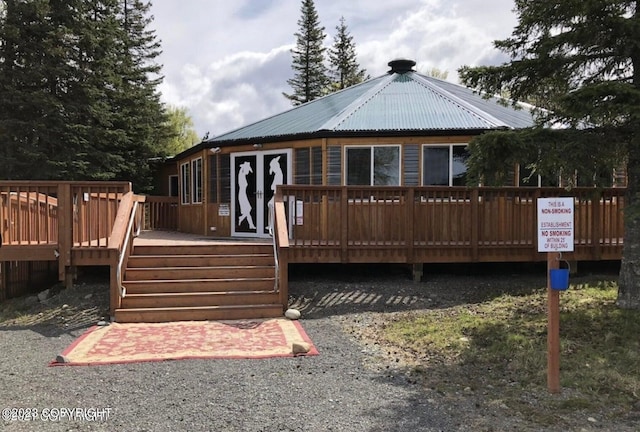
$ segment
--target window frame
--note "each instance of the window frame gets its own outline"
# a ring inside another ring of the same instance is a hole
[[[180,189],[180,201],[182,205],[187,205],[191,204],[191,184],[190,161],[180,164],[180,178],[181,182]]]
[[[202,157],[200,157],[195,159],[191,160],[191,202],[193,204],[203,204],[203,161]]]
[[[368,186],[373,187],[396,186],[402,186],[402,144],[361,144],[359,145],[348,145],[344,147],[344,151],[343,186]],[[398,178],[397,184],[389,185],[375,185],[375,148],[396,148],[398,152],[397,155],[397,180]],[[353,185],[348,183],[348,177],[349,173],[348,168],[349,163],[348,152],[351,149],[369,149],[370,153],[370,177],[368,185]]]
[[[420,158],[421,162],[420,166],[421,170],[420,181],[420,186],[430,186],[453,187],[454,175],[454,147],[461,147],[465,150],[468,146],[468,143],[436,143],[432,144],[422,144]],[[426,177],[425,164],[426,157],[425,156],[425,150],[435,148],[448,148],[448,163],[447,167],[448,173],[448,185],[441,185],[425,184]],[[466,166],[465,174],[468,170],[468,166]]]

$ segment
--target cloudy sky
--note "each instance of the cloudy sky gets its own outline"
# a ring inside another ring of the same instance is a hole
[[[164,103],[187,108],[200,137],[208,131],[211,137],[229,131],[291,108],[291,103],[281,95],[292,91],[285,81],[292,77],[290,49],[294,47],[300,12],[301,0],[153,0],[153,25],[162,44],[163,54],[158,61],[163,65],[164,81],[160,88]],[[373,77],[382,75],[389,69],[386,63],[395,58],[409,58],[415,60],[419,71],[425,72],[435,67],[448,72],[448,80],[457,82],[457,69],[463,65],[497,64],[507,59],[493,47],[492,41],[509,37],[516,23],[512,0],[394,0],[390,1],[360,0],[314,0],[320,21],[327,34],[325,45],[331,46],[339,20],[343,16],[356,45],[359,63]]]

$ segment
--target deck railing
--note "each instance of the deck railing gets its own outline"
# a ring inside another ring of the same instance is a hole
[[[58,186],[50,183],[0,182],[0,232],[3,244],[39,244],[56,243],[58,239]]]
[[[119,202],[123,194],[132,190],[129,182],[63,182],[1,181],[0,186],[0,231],[4,245],[33,245],[67,243],[76,247],[107,247],[109,236],[112,230]]]
[[[287,207],[290,227],[290,262],[407,262],[411,263],[428,262],[523,261],[543,259],[542,254],[537,254],[536,199],[540,197],[575,196],[575,259],[619,259],[622,251],[624,198],[626,190],[619,188],[600,190],[589,188],[577,188],[570,191],[559,188],[526,188],[402,187],[328,187],[279,185],[282,205]]]
[[[276,289],[279,294],[279,299],[285,310],[288,306],[288,283],[289,241],[289,234],[284,201],[280,189],[276,191],[273,205],[269,207],[269,221],[270,231],[273,238],[274,251],[276,263]]]
[[[115,220],[112,234],[109,241],[108,248],[114,252],[113,262],[111,266],[110,297],[111,312],[120,307],[122,298],[126,296],[126,291],[123,285],[124,275],[123,267],[131,253],[133,249],[133,239],[138,236],[142,225],[142,216],[139,210],[139,202],[144,201],[144,197],[134,195],[133,192],[129,192],[122,197]]]
[[[90,263],[103,265],[111,262],[111,252],[108,248],[120,202],[124,194],[131,192],[131,183],[125,182],[0,181],[0,261],[57,261],[59,279],[70,283],[73,272],[68,270],[79,262],[83,265]],[[75,253],[77,260],[71,260]]]
[[[146,199],[144,207],[144,229],[149,230],[177,230],[178,226],[178,197],[150,196],[146,196]]]

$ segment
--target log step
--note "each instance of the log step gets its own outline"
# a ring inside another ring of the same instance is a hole
[[[279,296],[276,292],[256,291],[242,291],[238,292],[212,292],[170,293],[136,294],[132,294],[128,293],[122,300],[122,309],[193,307],[234,305],[278,304],[279,300]]]
[[[283,309],[282,305],[264,304],[258,304],[247,306],[242,305],[224,306],[186,307],[152,308],[116,309],[115,314],[115,318],[117,322],[162,322],[179,321],[212,320],[252,319],[263,318],[270,318],[281,317],[283,313]]]

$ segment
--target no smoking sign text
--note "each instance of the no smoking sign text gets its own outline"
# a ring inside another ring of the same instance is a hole
[[[538,239],[538,252],[572,252],[574,249],[574,200],[571,196],[567,198],[538,198],[537,203]]]

